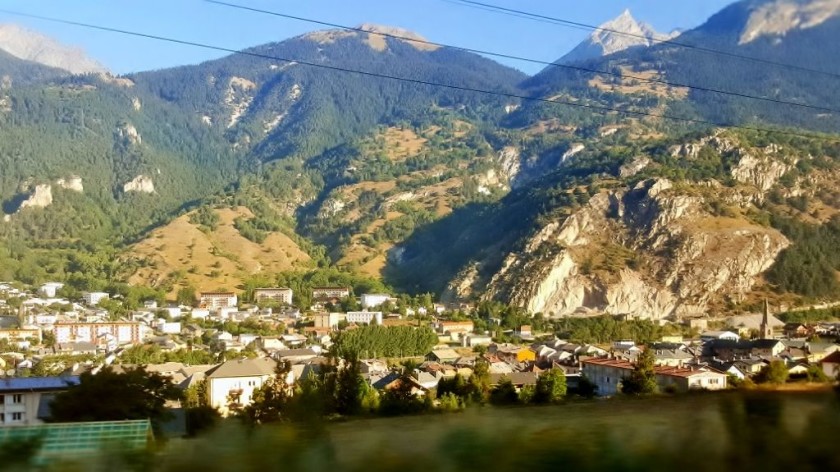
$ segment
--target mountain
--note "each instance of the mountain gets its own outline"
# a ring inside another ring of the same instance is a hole
[[[767,1],[755,2],[752,7],[752,11],[741,33],[739,43],[744,44],[752,42],[763,36],[769,36],[777,38],[784,37],[789,31],[803,30],[815,27],[840,14],[840,0],[817,0],[813,1],[791,0],[773,0]]]
[[[106,73],[107,69],[93,59],[86,55],[82,49],[64,45],[46,36],[14,24],[1,24],[0,29],[0,49],[13,56],[25,60],[41,64],[50,67],[64,70],[72,74],[101,73]]]
[[[585,40],[571,51],[556,62],[562,64],[581,62],[606,56],[632,48],[653,46],[661,41],[673,39],[680,34],[676,31],[669,34],[658,33],[650,25],[636,20],[629,10],[625,10],[620,16],[603,24]]]

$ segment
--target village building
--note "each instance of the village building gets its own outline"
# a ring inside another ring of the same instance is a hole
[[[293,291],[289,288],[258,288],[254,290],[254,301],[257,303],[272,301],[276,302],[281,305],[292,305],[293,301]]]
[[[71,386],[79,384],[79,377],[67,376],[69,377],[44,377],[10,378],[0,379],[0,427],[11,426],[29,426],[43,423],[49,416],[49,404],[56,394],[68,390]]]
[[[201,292],[199,298],[199,303],[202,308],[206,308],[211,310],[215,310],[225,308],[235,308],[238,304],[238,298],[236,294],[232,292]]]
[[[727,388],[727,378],[725,374],[705,367],[677,367],[655,366],[654,370],[656,382],[661,391],[686,392],[692,390],[721,390]],[[629,362],[613,359],[587,359],[582,361],[582,373],[597,386],[597,395],[602,396],[610,396],[619,393],[622,380],[628,377],[635,370],[635,365]]]

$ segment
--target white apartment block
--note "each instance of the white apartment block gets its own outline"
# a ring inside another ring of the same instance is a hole
[[[259,288],[254,290],[254,298],[255,302],[268,301],[272,300],[282,305],[292,305],[293,299],[293,291],[289,288]]]
[[[377,312],[362,311],[360,312],[348,312],[346,315],[346,319],[348,323],[363,324],[370,324],[374,322],[377,324],[381,325],[383,320],[383,315],[381,311]]]
[[[29,378],[10,378],[0,379],[0,427],[17,426],[25,426],[41,424],[49,411],[49,403],[55,394],[66,390],[79,383],[79,377],[31,377]]]
[[[94,343],[103,335],[112,335],[118,344],[136,344],[142,342],[145,334],[145,326],[138,322],[103,322],[87,323],[59,322],[54,325],[53,330],[55,336],[56,342],[60,344],[81,342]]]
[[[91,306],[95,306],[99,304],[102,300],[110,298],[110,294],[103,292],[83,292],[82,296],[84,301],[85,301],[86,305]]]
[[[231,292],[202,292],[200,295],[199,300],[201,307],[213,310],[223,308],[235,308],[238,304],[238,298],[236,294]]]

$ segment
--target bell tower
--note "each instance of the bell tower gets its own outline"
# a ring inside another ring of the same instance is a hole
[[[760,326],[760,339],[773,339],[773,330],[770,324],[770,312],[769,303],[767,299],[765,299],[764,306],[764,311],[762,319]]]

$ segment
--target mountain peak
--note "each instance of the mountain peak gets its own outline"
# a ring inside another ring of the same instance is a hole
[[[14,24],[0,24],[0,49],[18,58],[42,64],[47,66],[65,70],[73,74],[96,73],[103,73],[107,72],[106,68],[88,56],[82,49],[65,45],[47,36]]]
[[[343,38],[357,37],[363,40],[368,46],[377,51],[384,51],[388,49],[388,40],[396,40],[404,42],[421,51],[433,51],[440,47],[431,44],[422,36],[412,31],[398,27],[369,23],[365,23],[358,26],[353,30],[345,30],[339,29],[316,31],[302,36],[306,39],[323,44],[328,44]],[[355,30],[365,31],[363,33]]]
[[[675,38],[679,33],[664,34],[659,33],[651,26],[646,23],[636,20],[629,9],[625,9],[619,16],[603,24],[584,41],[569,53],[559,60],[558,63],[569,63],[583,61],[616,53],[634,47],[649,47],[660,41]]]
[[[741,35],[739,43],[744,45],[764,36],[785,36],[789,31],[813,28],[840,14],[840,0],[763,0],[754,2],[750,7],[751,12]]]

